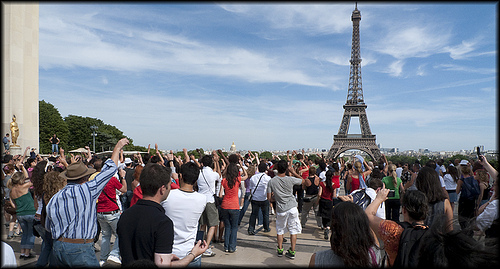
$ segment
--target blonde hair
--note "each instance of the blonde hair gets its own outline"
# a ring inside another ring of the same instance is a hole
[[[388,167],[388,173],[393,177],[393,181],[394,187],[398,187],[396,186],[397,184],[397,177],[396,168],[397,168],[395,164],[389,164]]]
[[[7,183],[7,187],[10,189],[11,189],[15,186],[13,185],[18,185],[23,184],[26,178],[24,174],[21,172],[15,172],[8,181]]]
[[[45,203],[48,204],[49,200],[60,190],[66,186],[67,182],[65,178],[59,176],[61,172],[53,171],[48,171],[44,176],[44,183],[43,187],[44,197]]]
[[[251,164],[252,165],[249,165],[247,170],[246,171],[248,175],[249,178],[254,175],[255,175],[255,165]]]
[[[357,161],[356,161],[354,165],[356,171],[360,174],[364,173],[363,172],[362,170],[362,166],[361,162]]]
[[[488,183],[489,180],[489,176],[486,170],[480,169],[478,170],[476,170],[476,176],[480,182]]]

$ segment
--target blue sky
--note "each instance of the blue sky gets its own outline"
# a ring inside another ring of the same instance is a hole
[[[120,129],[138,145],[158,144],[160,149],[229,148],[232,142],[241,150],[280,150],[308,148],[330,149],[340,125],[347,96],[352,30],[351,14],[355,3],[318,3],[256,4],[160,3],[141,4],[132,2],[125,4],[109,4],[73,3],[40,4],[39,39],[39,98],[53,104],[64,117],[70,114],[97,118]],[[432,151],[471,149],[477,145],[484,145],[486,149],[497,149],[497,17],[498,7],[496,2],[469,3],[465,2],[384,4],[359,1],[363,92],[370,128],[381,147],[396,147],[402,150],[427,148]],[[360,133],[358,118],[352,118],[349,134]]]

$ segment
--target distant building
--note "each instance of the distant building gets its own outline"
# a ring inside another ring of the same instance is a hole
[[[233,145],[231,145],[229,153],[231,154],[236,153],[236,148],[234,142],[234,140],[232,144]]]

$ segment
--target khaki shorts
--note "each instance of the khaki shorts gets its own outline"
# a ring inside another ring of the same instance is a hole
[[[288,230],[291,235],[296,234],[300,234],[302,229],[302,227],[299,219],[299,215],[297,207],[294,207],[289,210],[285,212],[276,214],[276,231],[278,235],[282,235]]]
[[[219,217],[218,210],[214,203],[207,203],[205,209],[200,218],[200,225],[205,225],[205,224],[209,227],[217,226],[219,223]]]

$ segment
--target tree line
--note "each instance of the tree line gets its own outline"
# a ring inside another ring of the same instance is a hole
[[[39,103],[39,153],[45,154],[49,154],[51,150],[51,144],[48,139],[55,133],[60,138],[60,147],[64,148],[66,152],[87,146],[93,150],[93,139],[91,126],[97,126],[95,141],[95,148],[97,152],[112,150],[117,141],[125,136],[121,130],[114,126],[104,123],[101,119],[73,115],[69,115],[63,118],[56,107],[42,99]],[[429,159],[427,156],[415,157],[396,155],[387,157],[387,160],[397,164],[399,162],[412,164],[419,158],[420,163],[425,164]],[[124,151],[138,151],[145,152],[149,149],[143,146],[133,145],[133,138],[127,137],[131,144],[124,146]],[[449,160],[460,159],[469,159],[469,156],[457,155],[444,159],[446,166]],[[266,159],[272,159],[272,152],[266,151],[259,154],[259,157]],[[188,151],[189,155],[193,154],[198,159],[203,149]],[[495,158],[489,162],[495,167],[498,167],[498,160]],[[308,156],[313,161],[319,157],[313,154]],[[174,153],[179,156],[183,155],[182,151]],[[154,146],[149,153],[155,154]],[[286,158],[285,154],[279,158]],[[367,161],[371,159],[368,156]]]

